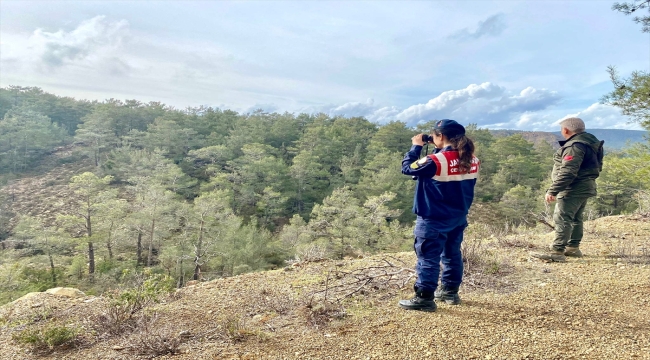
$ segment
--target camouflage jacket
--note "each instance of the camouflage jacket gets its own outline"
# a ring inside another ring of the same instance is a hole
[[[554,155],[554,164],[552,174],[552,179],[553,183],[547,191],[548,194],[555,196],[586,196],[588,197],[597,195],[595,179],[599,176],[602,169],[603,147],[604,141],[599,141],[596,137],[588,133],[584,132],[574,135],[565,141],[559,141],[560,147]]]

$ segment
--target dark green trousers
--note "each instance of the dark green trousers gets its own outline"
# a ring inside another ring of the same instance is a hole
[[[579,247],[581,241],[583,237],[583,215],[587,201],[589,197],[577,197],[563,196],[556,199],[556,205],[553,218],[555,223],[555,240],[553,244],[553,249],[559,251],[564,251],[567,246],[572,247]]]

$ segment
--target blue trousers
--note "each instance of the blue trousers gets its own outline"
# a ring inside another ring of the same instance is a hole
[[[447,287],[459,287],[462,281],[463,271],[463,261],[461,251],[461,245],[463,238],[463,232],[466,227],[466,224],[454,228],[448,232],[440,232],[427,229],[425,236],[418,236],[417,229],[414,245],[417,258],[416,266],[417,280],[415,284],[418,290],[427,293],[435,291],[438,286],[438,281],[440,274],[440,262],[443,266],[442,275],[442,283]]]

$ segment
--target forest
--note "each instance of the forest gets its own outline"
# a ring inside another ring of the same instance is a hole
[[[110,99],[100,102],[58,96],[34,87],[11,86],[0,89],[0,305],[31,291],[40,291],[57,286],[72,286],[94,295],[117,287],[143,271],[162,275],[178,288],[191,280],[203,280],[283,267],[290,261],[349,258],[382,252],[411,250],[414,216],[411,212],[414,181],[401,174],[401,161],[415,133],[428,133],[435,119],[412,128],[399,121],[377,124],[360,117],[332,117],[324,114],[244,113],[209,107],[177,109],[158,102]],[[482,164],[474,205],[470,212],[470,226],[483,223],[504,228],[534,227],[552,211],[541,200],[550,182],[554,147],[546,141],[531,143],[520,134],[498,136],[473,124],[465,124]],[[607,153],[603,171],[598,181],[599,195],[591,200],[587,213],[589,217],[650,211],[650,144],[645,142]],[[610,102],[625,101],[626,93],[611,93]]]

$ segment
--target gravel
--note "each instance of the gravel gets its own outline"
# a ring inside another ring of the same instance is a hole
[[[512,268],[494,288],[461,288],[463,304],[459,306],[440,304],[436,313],[401,310],[397,305],[397,300],[411,296],[410,288],[369,292],[344,302],[347,315],[315,326],[306,321],[304,303],[313,290],[321,287],[328,269],[340,267],[341,261],[300,264],[288,271],[280,270],[249,274],[206,282],[181,289],[174,298],[158,306],[162,324],[175,334],[185,334],[180,354],[160,356],[160,359],[557,359],[650,359],[650,262],[613,257],[612,248],[624,236],[637,250],[650,245],[650,222],[644,217],[608,217],[588,223],[583,249],[586,256],[580,259],[570,259],[565,263],[545,263],[528,258],[526,249],[513,248],[499,249]],[[133,359],[142,358],[127,352],[133,334],[101,340],[89,336],[79,347],[38,357],[11,341],[11,334],[19,329],[11,322],[45,307],[74,320],[71,314],[79,313],[79,324],[101,305],[102,301],[85,302],[83,298],[74,303],[51,296],[39,295],[24,301],[0,307],[0,317],[10,322],[0,323],[0,359]],[[526,238],[542,246],[549,241],[550,234],[528,234]],[[360,267],[378,256],[344,261],[343,267]],[[230,338],[224,324],[234,321],[239,325],[239,336]],[[415,260],[412,253],[393,254],[410,264]],[[502,290],[503,280],[512,285]]]

